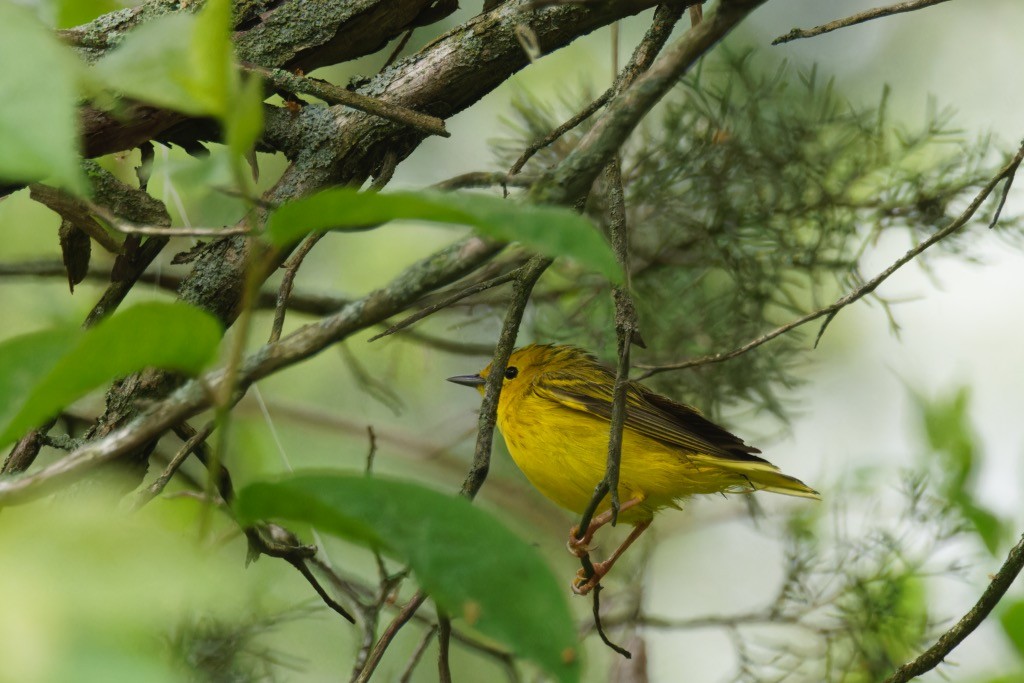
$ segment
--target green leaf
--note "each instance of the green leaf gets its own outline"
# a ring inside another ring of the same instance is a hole
[[[1007,523],[988,509],[979,504],[973,492],[973,485],[978,459],[977,437],[971,426],[969,415],[969,390],[962,386],[951,396],[930,401],[920,396],[915,397],[922,419],[926,438],[934,457],[938,459],[939,487],[942,495],[955,505],[966,520],[970,521],[989,552],[994,555],[998,553],[1007,529]]]
[[[67,351],[75,342],[81,334],[79,327],[65,327],[45,330],[12,338],[0,343],[0,426],[10,424],[23,404],[23,399],[41,379],[49,374]]]
[[[932,450],[941,455],[950,478],[948,484],[951,493],[957,493],[971,482],[975,461],[975,437],[971,428],[967,412],[969,404],[969,393],[966,387],[961,387],[954,395],[948,398],[929,402],[918,397],[918,403],[922,413],[926,435]]]
[[[463,498],[446,495],[409,483],[342,474],[313,473],[290,476],[275,483],[253,483],[238,495],[236,511],[244,523],[273,518],[307,522],[322,530],[390,555],[409,564],[423,588],[441,609],[454,617],[462,617],[472,628],[507,645],[519,656],[533,660],[561,682],[578,681],[580,670],[574,623],[565,598],[567,590],[558,583],[536,550],[512,533],[490,515]]]
[[[221,336],[219,322],[205,311],[182,303],[144,303],[121,311],[87,331],[69,328],[60,328],[9,339],[0,344],[0,446],[6,445],[59,412],[63,408],[91,391],[112,381],[147,367],[156,367],[194,374],[214,360]]]
[[[972,499],[968,498],[956,501],[959,505],[962,513],[972,524],[988,550],[994,556],[998,555],[1003,540],[1006,534],[1006,525],[1003,520],[990,511],[977,505]]]
[[[98,61],[95,66],[95,76],[108,88],[123,96],[197,116],[214,113],[199,99],[192,95],[194,78],[189,48],[195,25],[195,17],[182,13],[162,16],[142,24],[127,35],[121,44]]]
[[[124,96],[196,116],[226,117],[233,94],[229,87],[231,82],[230,7],[225,7],[227,0],[212,0],[195,16],[180,12],[166,15],[144,23],[129,33],[120,45],[95,64],[95,75],[102,84]]]
[[[263,106],[264,94],[262,79],[254,75],[244,79],[240,87],[236,101],[229,110],[226,122],[226,132],[225,136],[228,147],[236,154],[243,155],[249,153],[262,132],[264,123],[263,114]]]
[[[226,120],[237,90],[237,77],[233,69],[230,33],[232,28],[230,0],[208,0],[197,16],[188,55],[194,79],[189,87],[192,95],[207,106],[210,113]]]
[[[622,273],[608,244],[595,226],[587,219],[566,208],[534,205],[479,194],[461,193],[418,192],[364,193],[351,188],[334,188],[285,205],[276,210],[270,220],[267,233],[270,240],[277,245],[293,243],[309,232],[333,229],[357,229],[399,219],[470,226],[482,235],[505,241],[516,241],[547,256],[570,258],[618,283],[622,281]]]
[[[1024,600],[1018,600],[1011,603],[1004,609],[1000,613],[1000,622],[1004,631],[1020,656],[1024,657]]]
[[[0,1],[0,90],[4,97],[0,115],[0,181],[29,182],[52,178],[55,183],[78,194],[84,194],[88,188],[79,165],[79,153],[76,82],[83,69],[76,56],[27,10],[4,0]]]

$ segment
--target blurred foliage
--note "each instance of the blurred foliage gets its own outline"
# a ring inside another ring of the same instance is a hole
[[[196,683],[242,683],[284,680],[279,674],[279,668],[301,669],[301,663],[260,640],[273,636],[276,628],[287,622],[309,618],[318,610],[308,606],[300,606],[272,614],[251,615],[235,620],[226,620],[205,616],[190,616],[183,620],[169,636],[170,661],[173,667],[179,668],[186,680]]]
[[[969,192],[992,177],[995,161],[987,140],[966,139],[953,125],[950,111],[934,109],[920,127],[909,131],[888,121],[886,91],[874,107],[853,106],[814,70],[802,73],[751,51],[730,54],[719,51],[677,87],[660,108],[659,120],[642,128],[622,157],[630,232],[630,270],[647,351],[634,354],[638,363],[655,364],[731,350],[796,317],[827,304],[865,280],[858,259],[885,231],[902,230],[914,242],[948,224]],[[745,400],[785,418],[784,390],[798,381],[795,370],[816,328],[784,336],[765,347],[728,362],[657,376],[650,382],[666,393],[683,396],[714,416],[726,405]],[[589,346],[605,358],[614,357],[615,341],[610,300],[597,280],[569,271],[561,264],[565,279],[542,290],[536,300],[548,304],[536,314],[535,336]],[[516,103],[510,136],[493,143],[501,164],[508,168],[528,144],[546,135],[581,104],[567,100],[559,110],[524,93]],[[525,174],[555,163],[570,151],[587,129],[586,123],[530,159]],[[601,221],[605,215],[597,192],[588,210]],[[956,239],[943,241],[946,251],[961,249]],[[1020,224],[1012,219],[1003,226],[1013,232]]]
[[[919,396],[915,397],[920,412],[932,466],[944,473],[940,494],[946,500],[958,507],[963,517],[972,524],[989,551],[994,556],[999,554],[1009,531],[1008,523],[979,502],[975,495],[975,481],[980,458],[978,454],[977,437],[969,423],[967,412],[969,407],[969,391],[967,387],[962,387],[950,396],[931,401]]]
[[[942,561],[943,551],[966,540],[965,527],[956,509],[939,498],[924,475],[907,473],[900,494],[902,509],[881,522],[860,520],[863,510],[850,508],[850,500],[876,509],[881,502],[859,490],[855,496],[835,496],[831,509],[800,508],[787,522],[783,538],[786,546],[786,574],[776,600],[767,613],[784,631],[772,631],[770,636],[752,634],[740,652],[737,681],[777,680],[840,683],[872,683],[885,679],[894,669],[924,648],[939,631],[943,621],[932,618],[928,604],[930,581],[936,576],[951,577],[965,570],[960,561]],[[863,484],[869,491],[884,483],[885,472],[863,473]],[[793,637],[779,638],[787,629],[792,630]]]
[[[166,642],[170,626],[198,613],[226,622],[246,619],[244,606],[252,600],[252,583],[239,579],[239,559],[202,546],[181,532],[194,523],[194,505],[153,506],[131,516],[110,506],[110,493],[93,486],[90,494],[64,495],[47,505],[3,510],[4,524],[0,526],[0,545],[4,546],[3,576],[0,582],[0,660],[3,664],[2,680],[26,683],[123,681],[184,681],[168,664]]]
[[[848,477],[844,490],[833,492],[829,508],[798,507],[781,529],[786,549],[786,574],[775,601],[764,614],[780,626],[768,636],[754,633],[740,642],[737,681],[787,680],[796,682],[867,683],[884,680],[899,666],[927,648],[960,614],[934,614],[929,604],[948,582],[978,575],[976,551],[982,547],[997,556],[1004,551],[1008,523],[978,504],[973,496],[972,483],[983,457],[968,417],[969,394],[963,388],[933,401],[916,396],[923,424],[922,436],[925,453],[913,471],[905,472],[898,492],[887,486],[889,474],[880,468],[865,469]],[[1024,667],[1024,602],[1017,599],[999,609],[1000,624]],[[786,629],[795,629],[793,638],[779,638]],[[1011,677],[992,679],[992,683],[1019,679]]]

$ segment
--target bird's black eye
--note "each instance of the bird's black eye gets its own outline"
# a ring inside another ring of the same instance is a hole
[[[505,378],[510,380],[515,379],[518,375],[518,368],[513,366],[506,367],[504,374]]]

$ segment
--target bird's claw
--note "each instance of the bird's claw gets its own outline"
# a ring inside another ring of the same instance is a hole
[[[576,537],[580,530],[575,525],[570,531],[566,546],[569,553],[578,558],[586,557],[593,548],[590,545],[593,539],[593,533],[587,533],[581,538]]]
[[[590,539],[576,539],[574,535],[570,533],[570,537],[566,545],[568,552],[578,558],[581,558],[589,554],[592,549],[589,544]]]
[[[589,578],[586,574],[586,570],[582,568],[578,570],[570,585],[573,592],[577,595],[586,595],[599,585],[601,579],[606,573],[599,562],[594,565],[594,572]]]

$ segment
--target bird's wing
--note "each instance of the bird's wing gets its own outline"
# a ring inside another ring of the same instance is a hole
[[[627,408],[625,426],[648,437],[676,446],[689,453],[710,455],[731,460],[751,462],[768,462],[756,455],[761,451],[746,444],[739,438],[705,418],[695,409],[657,394],[635,382],[630,382],[627,391]],[[588,413],[610,422],[611,418],[614,378],[610,371],[601,366],[600,371],[604,375],[599,382],[581,380],[578,375],[567,373],[546,373],[535,381],[533,389],[540,396],[557,402],[567,407]]]

